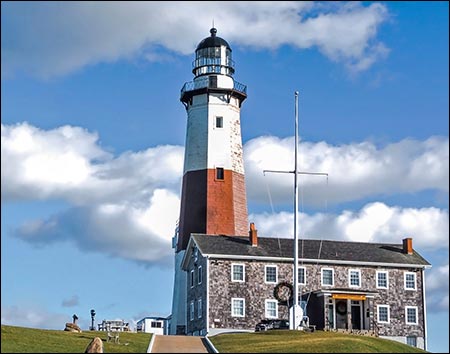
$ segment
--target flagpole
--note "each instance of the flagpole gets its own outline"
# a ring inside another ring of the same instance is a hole
[[[299,304],[299,287],[298,280],[299,250],[299,240],[298,202],[299,197],[298,188],[298,175],[302,174],[305,175],[316,175],[327,176],[327,182],[328,180],[328,173],[314,172],[302,172],[298,170],[298,147],[299,143],[298,126],[298,100],[299,92],[295,90],[295,128],[294,171],[267,170],[263,170],[265,176],[265,172],[278,173],[294,173],[294,250],[293,283],[293,290],[292,313],[289,309],[290,323],[290,329],[298,330],[303,317],[303,310]],[[296,316],[299,316],[299,321],[296,321]],[[287,303],[291,306],[290,302]]]
[[[294,278],[294,291],[293,314],[293,329],[298,330],[298,324],[296,320],[297,312],[299,310],[297,306],[299,293],[298,286],[298,171],[298,106],[298,98],[299,92],[295,90],[295,150],[294,173],[294,190],[295,194],[294,201]]]

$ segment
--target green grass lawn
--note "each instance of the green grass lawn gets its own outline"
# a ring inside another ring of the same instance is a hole
[[[244,333],[224,334],[208,337],[220,353],[226,353],[425,353],[425,351],[403,344],[389,340],[372,337],[345,334],[333,332],[316,331],[312,333],[284,330],[251,333]]]
[[[147,333],[120,332],[120,344],[110,342],[106,342],[107,332],[91,331],[85,331],[81,333],[77,333],[60,330],[47,330],[1,325],[1,353],[83,353],[93,338],[98,336],[103,340],[104,353],[146,353],[152,335]]]

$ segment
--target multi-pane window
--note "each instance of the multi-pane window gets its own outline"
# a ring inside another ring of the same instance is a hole
[[[202,282],[202,266],[199,266],[198,269],[198,284],[201,284]]]
[[[216,119],[216,128],[223,128],[223,117],[219,116],[217,116]]]
[[[305,285],[306,283],[306,268],[304,267],[299,267],[298,270],[298,283],[302,285]]]
[[[415,306],[406,306],[405,309],[405,314],[406,324],[418,324],[417,315],[417,307]]]
[[[151,324],[151,328],[162,328],[162,324],[163,323],[159,322],[152,321]]]
[[[416,290],[416,274],[412,272],[405,272],[404,277],[404,285],[406,290]]]
[[[334,270],[330,268],[323,268],[322,271],[322,285],[329,286],[333,286],[334,284]]]
[[[378,322],[381,323],[388,323],[390,322],[389,305],[379,305],[377,306],[378,316]]]
[[[275,266],[266,266],[265,269],[265,282],[268,283],[276,283],[277,281],[277,267]]]
[[[202,299],[199,299],[198,302],[198,318],[201,318],[202,316]]]
[[[194,301],[191,301],[190,306],[190,320],[193,321],[194,319]]]
[[[386,271],[377,271],[376,273],[376,277],[377,285],[376,283],[377,288],[381,288],[386,289],[388,288],[388,272]]]
[[[190,277],[190,286],[193,287],[194,287],[194,270],[191,270]]]
[[[232,304],[231,302],[232,312],[232,316],[235,317],[244,317],[245,315],[245,299],[239,298],[232,298]]]
[[[244,265],[242,264],[232,264],[232,281],[239,282],[244,282],[244,275],[245,277],[244,270]]]
[[[417,337],[415,336],[407,336],[406,340],[408,345],[415,347],[417,347]]]
[[[351,270],[350,268],[349,273],[349,286],[352,287],[359,287],[361,286],[360,271],[361,270]]]
[[[278,318],[278,304],[277,300],[266,300],[265,303],[265,314],[266,318]]]

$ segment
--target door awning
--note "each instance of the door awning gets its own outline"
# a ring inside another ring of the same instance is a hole
[[[343,293],[335,294],[337,293],[333,294],[332,293],[332,298],[335,299],[347,299],[359,301],[360,300],[366,300],[366,295],[352,294],[347,294]]]

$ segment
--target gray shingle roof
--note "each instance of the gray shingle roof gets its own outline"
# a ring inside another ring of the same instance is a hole
[[[299,242],[299,258],[304,259],[336,261],[340,262],[344,261],[378,263],[386,263],[425,266],[431,265],[427,261],[414,250],[413,254],[406,254],[402,252],[402,244],[387,244],[343,241],[308,239],[301,239]],[[293,258],[293,239],[265,237],[258,237],[258,247],[251,247],[248,237],[207,235],[201,234],[192,234],[193,238],[200,250],[201,254],[252,257],[270,257]]]

